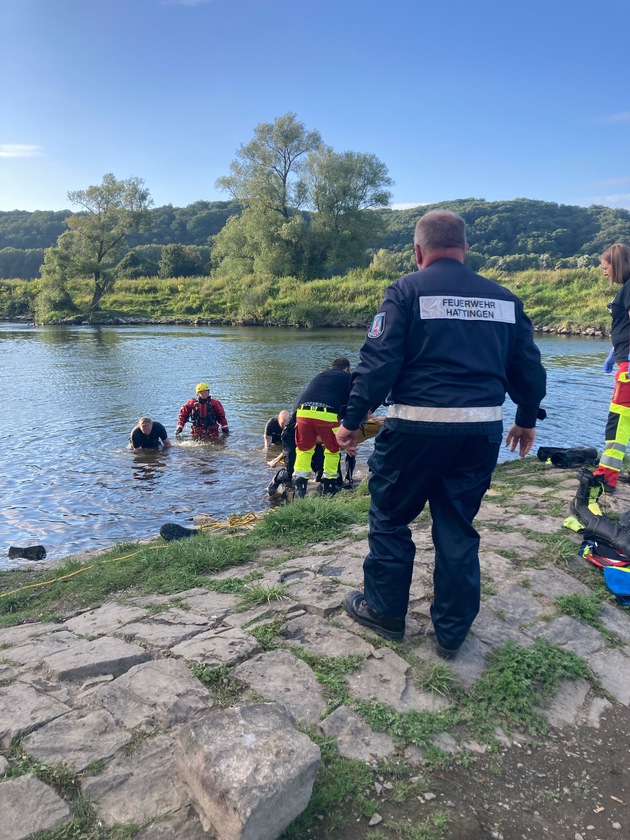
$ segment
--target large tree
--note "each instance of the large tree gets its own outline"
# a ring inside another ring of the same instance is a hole
[[[377,241],[383,226],[382,217],[370,211],[387,206],[391,199],[390,188],[393,184],[385,164],[373,154],[352,152],[337,153],[331,147],[322,146],[309,155],[307,166],[307,184],[311,205],[315,212],[313,219],[314,231],[324,253],[324,263],[330,271],[343,270],[353,265],[359,265],[369,242]]]
[[[101,184],[68,193],[69,200],[83,210],[68,217],[66,223],[69,230],[60,235],[56,248],[46,249],[42,274],[42,289],[45,290],[47,283],[54,283],[58,289],[60,285],[67,290],[68,281],[83,278],[90,278],[92,284],[89,310],[96,310],[105,294],[111,289],[115,278],[114,270],[128,249],[127,236],[141,228],[146,221],[151,200],[149,192],[141,178],[133,177],[119,181],[110,173],[104,176]]]
[[[321,137],[317,131],[307,131],[303,123],[299,121],[294,113],[290,112],[269,123],[262,123],[255,127],[255,137],[247,145],[241,145],[230,167],[230,175],[217,179],[216,186],[232,194],[235,199],[246,207],[255,206],[279,215],[286,220],[304,203],[306,196],[304,185],[300,177],[304,169],[306,156],[321,144]]]
[[[253,140],[240,147],[230,169],[230,175],[218,179],[217,186],[229,192],[245,208],[240,216],[232,218],[216,238],[213,259],[218,272],[241,276],[246,273],[291,274],[301,278],[308,278],[357,265],[364,261],[366,243],[372,240],[380,221],[370,209],[388,205],[390,194],[388,188],[392,184],[384,164],[373,155],[349,152],[339,153],[324,145],[318,131],[310,131],[290,112],[270,123],[257,125]]]

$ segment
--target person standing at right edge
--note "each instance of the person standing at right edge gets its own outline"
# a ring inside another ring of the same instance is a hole
[[[341,446],[354,455],[359,425],[369,407],[388,399],[388,415],[371,455],[369,552],[364,562],[364,592],[350,590],[343,603],[349,617],[388,639],[403,639],[416,549],[408,526],[429,501],[435,550],[434,595],[431,613],[439,656],[454,659],[478,612],[480,603],[479,535],[471,525],[491,480],[502,437],[502,406],[507,392],[517,405],[516,420],[507,433],[506,445],[524,457],[534,444],[536,419],[545,415],[538,407],[545,394],[546,376],[522,302],[507,289],[473,272],[463,264],[467,248],[464,219],[449,211],[431,211],[422,217],[415,228],[415,252],[419,271],[401,278],[388,288],[362,348],[347,410],[336,438]]]
[[[594,475],[604,478],[604,492],[613,493],[616,488],[630,436],[630,379],[628,371],[628,363],[630,351],[630,282],[630,248],[624,244],[614,244],[602,254],[600,264],[604,273],[610,280],[612,285],[619,285],[621,288],[609,306],[612,317],[611,336],[614,358],[618,365],[605,433],[606,446]]]

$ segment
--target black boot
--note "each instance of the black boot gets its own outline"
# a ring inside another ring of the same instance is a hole
[[[295,492],[295,498],[305,498],[306,493],[308,481],[305,477],[300,477],[294,480]]]
[[[324,478],[321,483],[322,485],[322,495],[333,495],[337,493],[339,488],[337,483],[337,479]]]
[[[8,550],[8,555],[10,559],[22,558],[27,560],[38,561],[45,559],[46,555],[46,548],[42,545],[23,547],[10,546]]]
[[[160,527],[160,535],[164,540],[169,541],[178,540],[192,536],[198,532],[198,529],[190,529],[179,525],[175,523],[166,523]]]

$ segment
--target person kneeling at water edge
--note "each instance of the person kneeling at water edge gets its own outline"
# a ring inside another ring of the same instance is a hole
[[[338,358],[333,361],[331,369],[322,372],[312,379],[298,400],[296,428],[296,456],[293,474],[295,478],[295,496],[305,497],[308,480],[312,473],[311,461],[318,440],[322,441],[324,448],[324,462],[322,484],[324,494],[334,494],[337,489],[337,479],[340,457],[340,447],[334,435],[339,425],[339,416],[343,407],[347,404],[351,383],[350,364],[347,358]]]
[[[265,450],[272,444],[280,444],[282,441],[282,433],[290,419],[290,412],[286,410],[281,410],[278,415],[270,418],[265,426],[263,440]]]
[[[229,434],[228,424],[222,404],[219,400],[211,398],[208,384],[201,382],[196,387],[196,398],[188,400],[182,407],[179,413],[178,424],[175,430],[176,436],[181,433],[187,421],[191,419],[191,435],[197,439],[217,439],[219,435],[219,427],[223,434]]]
[[[154,421],[148,416],[144,416],[139,419],[138,424],[132,431],[129,439],[130,447],[136,452],[146,449],[158,449],[161,442],[165,448],[171,447],[171,442],[168,437],[165,427],[161,423]]]
[[[419,271],[390,284],[361,350],[348,406],[336,438],[345,451],[355,454],[359,426],[369,407],[389,398],[388,414],[368,463],[370,468],[369,552],[364,562],[364,591],[350,590],[343,603],[348,615],[356,622],[391,640],[403,639],[416,549],[408,526],[429,502],[432,518],[432,536],[435,547],[434,596],[431,612],[439,656],[455,658],[478,612],[480,604],[479,536],[472,524],[495,467],[502,436],[502,406],[507,392],[517,405],[516,420],[508,432],[506,444],[527,456],[535,439],[535,424],[545,392],[545,373],[522,302],[507,289],[463,266],[467,246],[464,219],[448,210],[425,213],[415,228],[415,252]]]

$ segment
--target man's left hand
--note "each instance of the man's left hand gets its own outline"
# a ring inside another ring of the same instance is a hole
[[[511,453],[515,451],[518,443],[520,457],[524,457],[530,452],[535,440],[536,434],[535,428],[524,428],[517,425],[513,424],[509,430],[506,437],[506,444],[510,449]]]
[[[357,445],[359,434],[359,430],[349,430],[342,424],[336,432],[336,438],[339,446],[347,452],[350,456],[355,456],[357,451]]]

